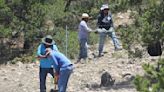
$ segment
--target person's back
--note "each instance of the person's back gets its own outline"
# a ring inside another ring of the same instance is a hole
[[[47,48],[46,51],[46,53],[47,51],[46,56],[48,56],[48,58],[53,60],[54,62],[55,75],[58,76],[59,76],[58,82],[58,86],[59,90],[57,91],[62,92],[66,92],[67,85],[68,81],[73,69],[73,64],[71,62],[65,55],[58,51],[52,50],[51,48]]]
[[[50,55],[52,57],[52,59],[56,59],[56,61],[55,62],[59,65],[60,68],[63,68],[71,64],[72,64],[71,61],[63,54],[61,52],[58,51],[52,51]],[[57,62],[56,61],[57,61]]]

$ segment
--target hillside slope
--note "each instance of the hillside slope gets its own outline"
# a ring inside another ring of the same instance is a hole
[[[90,60],[90,62],[82,64],[78,64],[74,65],[75,67],[74,71],[70,79],[68,86],[68,92],[137,92],[135,89],[133,84],[131,78],[137,74],[143,75],[144,73],[141,64],[144,62],[156,63],[154,62],[157,61],[158,57],[150,57],[148,56],[142,59],[129,59],[126,51],[125,50],[114,52],[112,43],[109,40],[105,45],[105,49],[108,53],[103,57],[92,60]],[[0,68],[0,92],[39,92],[39,76],[38,78],[39,68],[38,63],[27,64],[23,64],[20,62],[16,63],[18,64],[13,65],[9,64],[5,66],[2,65]],[[100,88],[99,85],[101,80],[101,76],[104,71],[105,71],[109,72],[114,79],[116,79],[115,83],[112,87],[104,88]],[[47,80],[47,90],[49,90],[54,87],[53,86],[52,79],[50,75],[48,75]],[[131,74],[130,75],[123,77],[123,76],[127,74]],[[71,62],[75,62],[74,60]]]
[[[89,55],[91,58],[88,63],[74,65],[75,68],[73,73],[70,78],[68,86],[68,92],[137,92],[134,87],[132,79],[134,79],[134,76],[138,74],[143,76],[144,72],[141,65],[144,63],[149,63],[153,64],[157,61],[159,57],[150,57],[144,49],[143,52],[143,58],[129,58],[128,56],[128,52],[125,50],[118,51],[114,51],[114,47],[111,41],[111,39],[107,39],[104,49],[106,49],[103,51],[108,52],[102,57],[93,59],[92,53],[96,53],[98,51],[94,48],[97,48],[97,45],[91,46],[90,50]],[[39,65],[36,61],[36,63],[27,64],[23,64],[19,62],[14,65],[10,64],[0,66],[0,92],[39,92]],[[109,72],[114,79],[116,80],[113,86],[111,87],[104,88],[100,88],[101,79],[101,75],[106,71]],[[132,20],[130,20],[130,15],[126,13],[124,14],[121,13],[116,16],[115,25],[117,26],[121,24],[128,24],[126,25],[132,24]],[[49,91],[52,87],[53,89],[53,84],[52,79],[50,75],[48,75],[47,80],[47,91]],[[72,60],[73,64],[76,60]],[[141,49],[143,48],[135,46],[138,48]]]

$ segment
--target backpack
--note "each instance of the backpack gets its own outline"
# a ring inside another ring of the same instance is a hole
[[[111,75],[107,72],[106,72],[102,74],[101,78],[101,82],[100,87],[103,87],[101,86],[106,87],[114,85],[115,80],[113,80]]]
[[[162,54],[161,44],[160,41],[156,41],[156,42],[149,44],[147,50],[149,55],[152,56],[161,56]]]

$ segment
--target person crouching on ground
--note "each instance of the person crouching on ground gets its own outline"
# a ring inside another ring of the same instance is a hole
[[[82,62],[81,61],[81,59],[84,59],[86,62],[87,56],[87,48],[86,44],[88,43],[88,38],[89,32],[93,31],[88,27],[87,23],[90,17],[89,16],[87,13],[83,13],[82,15],[82,19],[79,25],[79,29],[78,36],[79,40],[80,50],[78,59],[76,63]]]
[[[58,88],[59,88],[58,92],[66,92],[67,84],[70,76],[73,70],[73,64],[71,62],[65,55],[58,51],[52,50],[51,48],[47,48],[46,51],[46,56],[50,59],[54,61],[54,65],[53,63],[55,71],[55,76],[59,76],[58,83]]]

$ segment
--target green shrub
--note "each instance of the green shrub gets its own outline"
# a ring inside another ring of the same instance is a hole
[[[78,33],[79,32],[75,31],[67,30],[67,40],[66,37],[66,29],[58,28],[56,28],[54,32],[55,32],[56,35],[54,35],[54,39],[60,51],[66,54],[69,58],[73,59],[77,57],[78,57],[79,49]],[[97,43],[98,39],[96,38],[98,38],[96,34],[94,33],[90,33],[89,40],[89,44],[93,45],[93,44]],[[67,48],[66,45],[66,40],[67,42]]]
[[[164,59],[162,59],[158,61],[158,66],[148,64],[144,64],[143,66],[143,70],[144,69],[146,73],[145,72],[145,76],[138,76],[140,75],[136,76],[136,77],[134,81],[134,83],[136,87],[136,89],[140,92],[163,92],[164,90],[164,76],[163,78],[164,74]]]

